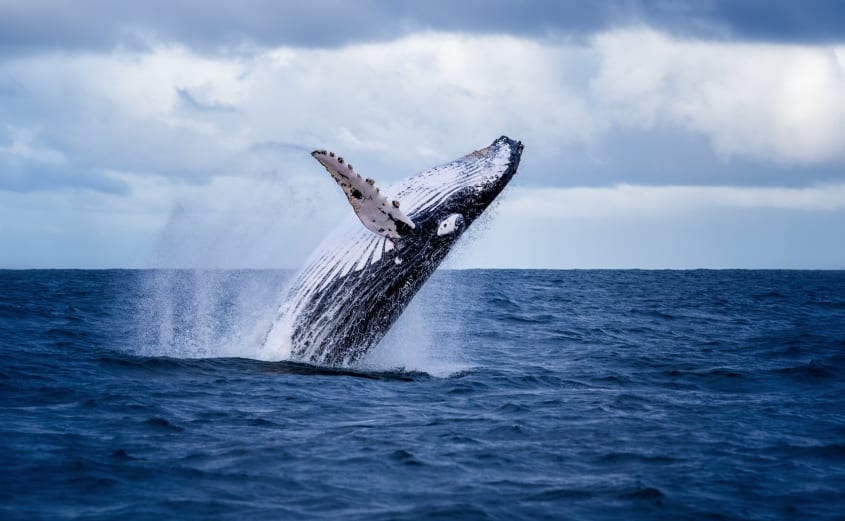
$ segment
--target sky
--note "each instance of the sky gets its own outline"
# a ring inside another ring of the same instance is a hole
[[[341,192],[308,153],[315,148],[334,149],[382,186],[485,146],[504,133],[526,145],[519,172],[486,217],[472,228],[446,264],[453,268],[845,268],[845,3],[834,1],[683,0],[586,2],[489,0],[455,1],[220,1],[0,0],[0,268],[103,268],[114,267],[295,268],[350,209]]]

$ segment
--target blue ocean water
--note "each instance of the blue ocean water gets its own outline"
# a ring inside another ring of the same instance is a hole
[[[358,367],[340,370],[253,359],[289,273],[271,272],[53,271],[0,271],[0,519],[319,519],[330,518],[405,519],[843,519],[845,515],[845,272],[774,271],[438,271],[379,348]]]

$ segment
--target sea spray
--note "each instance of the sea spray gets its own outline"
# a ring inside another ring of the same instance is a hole
[[[165,356],[179,358],[229,357],[260,358],[263,339],[272,318],[272,311],[289,275],[288,271],[258,270],[153,270],[143,273],[140,279],[142,299],[137,303],[136,316],[138,337],[136,352],[146,356]]]
[[[419,293],[375,349],[358,363],[359,368],[375,372],[396,371],[425,373],[438,378],[449,377],[472,369],[473,365],[466,360],[462,347],[463,328],[458,317],[443,308],[445,293],[449,292],[449,288],[428,284]],[[444,330],[451,332],[445,337],[435,332]]]
[[[340,208],[324,208],[321,202],[329,188],[317,182],[311,172],[311,158],[301,150],[263,146],[250,151],[239,175],[211,177],[206,183],[184,186],[172,202],[170,214],[160,233],[150,265],[158,269],[143,272],[136,281],[140,298],[133,304],[134,330],[137,338],[130,350],[142,355],[193,358],[230,356],[262,359],[267,355],[261,347],[284,294],[284,285],[291,272],[279,268],[299,265],[313,246],[339,216]],[[269,268],[265,270],[244,270],[253,267]]]
[[[271,361],[289,360],[282,337],[266,337],[293,272],[276,270],[148,270],[141,273],[138,280],[140,298],[133,304],[138,338],[133,342],[135,355],[194,359],[201,358],[235,357]],[[377,348],[352,368],[369,372],[402,371],[426,373],[436,377],[446,377],[471,369],[461,348],[464,331],[459,310],[443,310],[443,302],[460,297],[453,294],[455,289],[443,284],[427,285],[416,297]],[[435,278],[449,278],[452,273],[436,273]]]

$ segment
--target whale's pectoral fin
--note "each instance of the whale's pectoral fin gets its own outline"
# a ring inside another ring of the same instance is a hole
[[[342,158],[324,150],[315,150],[311,155],[324,166],[345,193],[356,214],[366,228],[377,234],[390,238],[400,238],[408,233],[416,226],[400,209],[400,203],[395,200],[390,200],[380,192],[372,179],[364,179],[353,170],[352,166]]]

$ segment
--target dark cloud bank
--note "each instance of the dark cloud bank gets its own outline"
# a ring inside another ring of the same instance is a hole
[[[604,2],[563,1],[469,0],[451,2],[355,0],[313,0],[309,2],[287,2],[267,0],[246,0],[238,2],[204,0],[125,2],[106,0],[49,0],[43,1],[13,0],[0,3],[0,49],[5,54],[52,48],[69,50],[145,46],[152,41],[177,42],[208,53],[245,45],[269,46],[286,45],[329,47],[355,42],[391,39],[415,30],[425,29],[479,33],[505,33],[526,36],[583,38],[599,30],[628,25],[648,25],[677,35],[714,39],[819,43],[845,40],[845,2],[834,0],[797,1],[757,0],[611,0]]]

